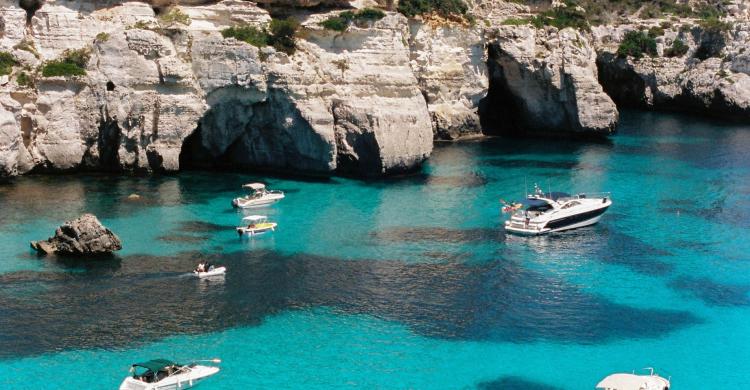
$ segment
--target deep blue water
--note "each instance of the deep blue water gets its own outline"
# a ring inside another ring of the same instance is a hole
[[[491,139],[438,146],[422,173],[403,178],[366,182],[340,178],[305,181],[229,173],[185,173],[175,176],[138,178],[95,175],[23,177],[0,187],[0,388],[116,388],[132,362],[161,357],[179,361],[220,356],[222,372],[201,386],[205,389],[254,388],[377,388],[590,389],[606,374],[651,366],[672,379],[674,389],[750,388],[750,275],[750,128],[670,115],[624,112],[618,135],[603,143]],[[498,200],[522,197],[525,181],[560,191],[611,191],[615,203],[597,226],[545,237],[531,238],[507,236],[502,232]],[[125,248],[112,259],[93,261],[38,257],[28,249],[28,240],[50,237],[57,225],[84,212],[92,212],[121,237]],[[280,224],[275,234],[240,241],[233,229],[243,215],[229,205],[243,183],[257,180],[287,192],[286,200],[262,211]],[[229,268],[225,279],[199,281],[185,274],[204,257]],[[130,193],[141,194],[141,201],[126,200]]]

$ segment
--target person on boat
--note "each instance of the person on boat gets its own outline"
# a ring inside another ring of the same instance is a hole
[[[206,272],[206,265],[205,263],[201,261],[198,265],[196,269],[196,272]]]

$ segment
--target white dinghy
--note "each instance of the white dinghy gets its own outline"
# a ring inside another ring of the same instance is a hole
[[[194,275],[198,277],[199,278],[206,278],[208,277],[224,275],[226,272],[226,267],[222,266],[220,267],[213,267],[206,271],[201,271],[195,270],[193,271]]]
[[[649,367],[644,370],[650,370],[651,373],[640,375],[634,373],[616,373],[608,376],[601,380],[596,386],[596,390],[669,390],[671,385],[669,379],[654,374],[654,369]]]
[[[261,183],[251,183],[241,186],[245,189],[252,191],[252,193],[245,196],[233,199],[232,204],[234,207],[245,208],[261,207],[269,205],[284,199],[285,195],[282,191],[274,190],[267,190],[265,185]]]
[[[188,389],[193,387],[205,379],[219,372],[220,368],[212,366],[199,365],[194,362],[186,365],[179,364],[165,359],[156,359],[141,363],[136,363],[131,366],[131,375],[124,379],[119,388],[121,390],[155,390],[178,389]],[[222,361],[218,359],[212,359],[207,362],[218,363]]]

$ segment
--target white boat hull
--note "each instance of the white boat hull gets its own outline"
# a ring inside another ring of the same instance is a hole
[[[507,232],[515,234],[534,236],[548,234],[554,232],[560,232],[592,225],[597,223],[612,203],[608,198],[603,201],[584,206],[580,211],[573,212],[572,210],[564,211],[556,211],[550,214],[545,214],[538,218],[533,218],[526,220],[520,216],[512,216],[510,220],[505,222],[504,228]]]
[[[270,194],[260,198],[254,199],[248,199],[243,197],[235,198],[232,202],[232,206],[245,209],[250,208],[257,208],[267,206],[275,203],[285,198],[283,194]]]
[[[215,276],[224,275],[226,271],[226,267],[217,267],[213,269],[213,270],[205,272],[201,272],[193,271],[195,276],[199,278],[205,278]]]
[[[192,388],[205,379],[219,372],[219,367],[200,366],[196,366],[188,372],[167,377],[157,382],[149,383],[136,379],[130,376],[124,379],[118,390],[180,390]]]
[[[276,224],[274,224],[274,226],[266,228],[257,228],[237,227],[236,229],[240,237],[241,236],[254,236],[266,233],[271,231],[275,231]]]

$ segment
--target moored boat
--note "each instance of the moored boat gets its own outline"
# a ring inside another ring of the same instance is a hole
[[[260,215],[251,215],[243,218],[243,222],[249,223],[247,226],[240,226],[236,228],[238,233],[241,237],[245,235],[249,236],[253,236],[271,231],[274,231],[278,224],[274,222],[269,222],[266,216]]]
[[[245,189],[252,191],[252,193],[245,196],[233,199],[232,204],[234,207],[245,208],[261,207],[269,205],[282,200],[285,196],[282,191],[274,190],[268,190],[264,184],[260,183],[251,183],[241,186]]]
[[[609,375],[600,381],[596,386],[595,390],[669,390],[671,385],[670,380],[654,374],[654,368],[646,368],[651,373],[640,375],[634,373],[617,373]]]
[[[511,218],[503,224],[507,232],[524,235],[540,235],[588,226],[597,223],[601,217],[605,213],[612,203],[609,193],[581,193],[574,195],[558,192],[545,193],[536,185],[535,192],[522,201],[506,204],[503,208],[504,213],[512,212]]]
[[[198,277],[199,278],[203,278],[222,275],[226,273],[226,267],[220,266],[222,267],[214,267],[206,271],[201,271],[195,270],[193,271],[194,275]]]
[[[156,359],[145,362],[132,364],[131,369],[131,375],[124,379],[119,388],[121,390],[155,390],[178,389],[188,389],[197,385],[198,383],[220,371],[219,367],[200,365],[193,363],[183,365],[164,359]],[[220,363],[220,359],[207,360],[214,363]]]

